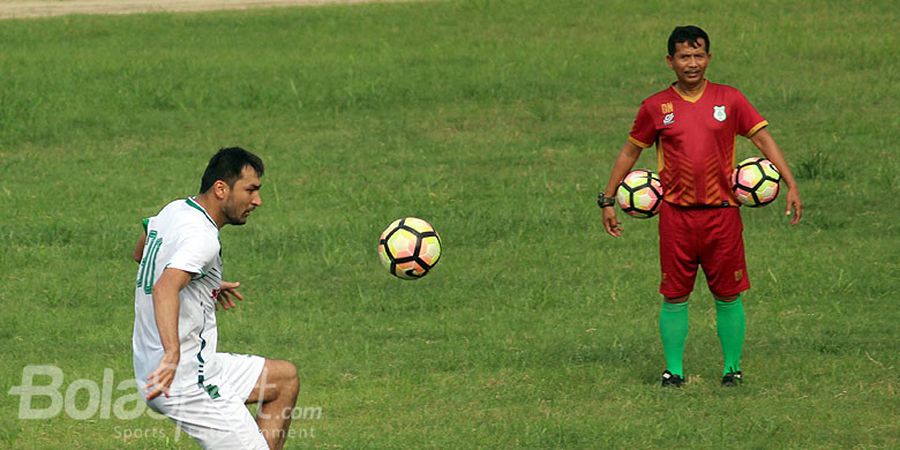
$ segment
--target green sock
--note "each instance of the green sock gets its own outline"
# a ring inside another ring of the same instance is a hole
[[[717,323],[717,332],[721,343],[724,360],[724,364],[723,375],[732,372],[740,371],[740,363],[745,332],[745,314],[740,294],[733,302],[726,302],[716,301]]]
[[[660,331],[666,363],[666,367],[672,374],[684,377],[683,368],[683,358],[686,338],[688,333],[688,315],[687,302],[674,304],[663,302],[660,317]]]

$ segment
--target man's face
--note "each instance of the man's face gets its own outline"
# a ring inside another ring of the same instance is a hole
[[[261,199],[259,192],[261,185],[259,177],[255,170],[250,165],[245,165],[242,170],[241,176],[230,190],[229,194],[224,203],[223,210],[228,224],[235,225],[243,225],[252,211],[261,205]]]
[[[693,87],[702,82],[711,56],[706,50],[706,43],[704,39],[701,38],[697,39],[697,47],[693,46],[688,42],[676,43],[674,56],[667,56],[667,61],[670,67],[675,72],[679,84],[684,87]]]

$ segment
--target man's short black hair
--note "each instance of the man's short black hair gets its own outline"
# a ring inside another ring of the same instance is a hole
[[[710,40],[706,32],[697,26],[690,25],[686,26],[677,26],[672,32],[668,40],[668,56],[674,56],[676,44],[687,42],[690,46],[695,48],[700,46],[697,40],[702,38],[705,44],[705,49],[708,54],[710,53]]]
[[[233,187],[236,181],[240,179],[243,168],[248,165],[252,167],[258,176],[262,177],[264,173],[264,166],[262,160],[254,154],[240,147],[222,148],[211,158],[202,178],[200,188],[200,193],[206,192],[217,180],[221,180],[227,183],[229,187]]]

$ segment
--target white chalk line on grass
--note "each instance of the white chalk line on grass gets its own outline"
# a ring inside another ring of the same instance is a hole
[[[224,10],[239,10],[255,8],[269,8],[299,6],[319,6],[380,2],[403,2],[412,0],[75,0],[53,1],[14,1],[0,1],[0,19],[13,19],[56,16],[75,14],[130,14],[154,12],[190,12]]]

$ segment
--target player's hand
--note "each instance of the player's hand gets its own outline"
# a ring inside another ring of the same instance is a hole
[[[169,389],[174,379],[175,372],[177,368],[180,358],[180,352],[172,354],[165,354],[160,362],[159,366],[148,376],[146,389],[147,393],[145,397],[146,401],[151,401],[163,393],[168,399],[169,395]]]
[[[622,233],[622,226],[617,217],[616,212],[614,207],[606,207],[601,209],[603,217],[603,222],[606,232],[613,237],[621,237]]]
[[[240,286],[240,282],[233,282],[223,281],[220,286],[217,298],[218,303],[217,308],[220,303],[224,310],[236,307],[235,298],[240,301],[243,301],[243,295],[236,289]]]
[[[795,213],[790,223],[795,226],[801,220],[803,205],[796,187],[788,189],[786,200],[786,208],[785,215],[790,217],[792,209]]]

